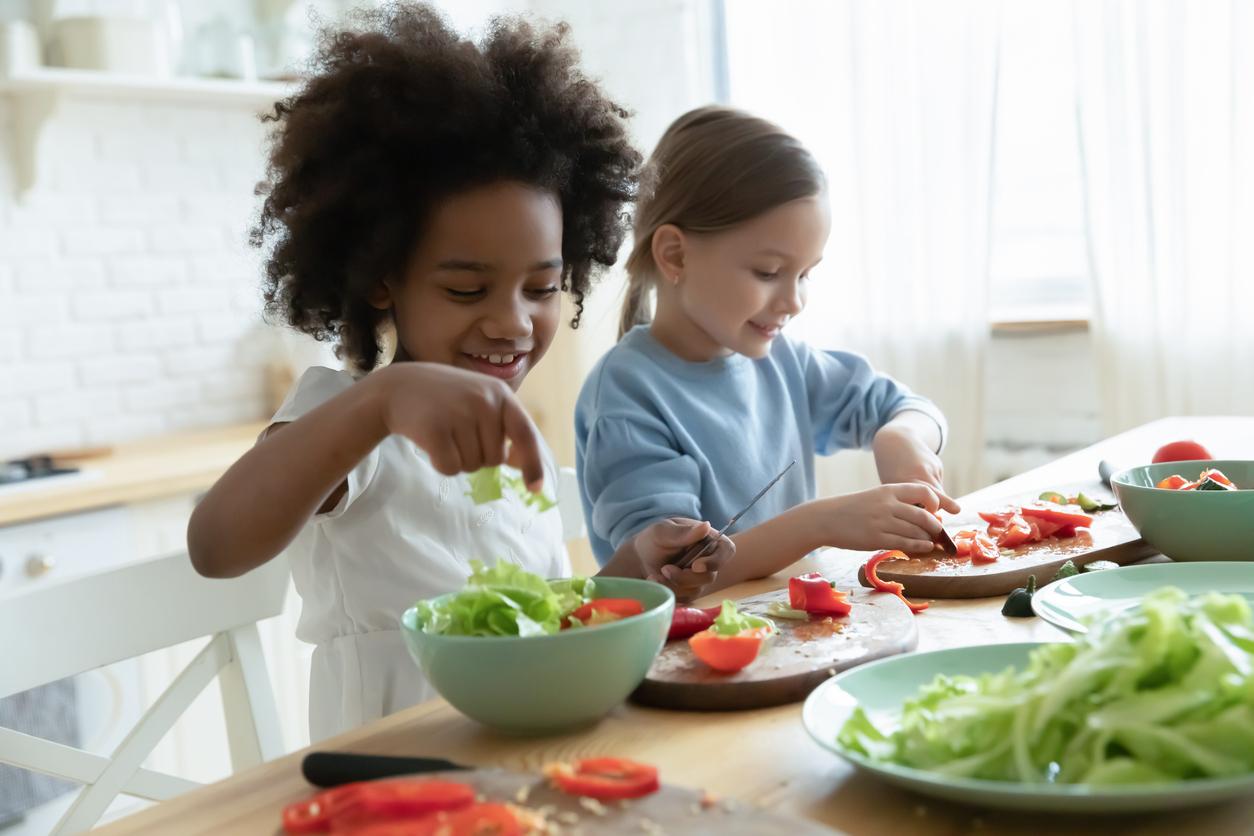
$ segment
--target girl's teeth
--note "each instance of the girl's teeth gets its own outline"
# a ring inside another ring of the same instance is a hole
[[[514,354],[506,355],[474,355],[495,365],[507,365],[513,362],[518,355]]]

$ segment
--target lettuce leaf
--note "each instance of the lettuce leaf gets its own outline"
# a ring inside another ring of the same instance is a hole
[[[470,489],[467,494],[477,505],[501,499],[507,487],[522,499],[525,504],[534,508],[541,513],[556,507],[556,502],[541,493],[535,493],[528,490],[520,472],[512,468],[498,466],[483,468],[470,474],[468,478]]]
[[[1036,783],[1142,784],[1238,775],[1254,771],[1254,617],[1243,596],[1212,594],[1190,599],[1177,589],[1165,588],[1150,594],[1139,606],[1092,622],[1088,633],[1070,644],[1045,645],[1033,652],[1025,669],[971,676],[938,676],[891,716],[873,719],[858,707],[837,734],[840,746],[874,759],[957,777]]]
[[[417,602],[418,620],[424,632],[449,635],[486,636],[531,636],[557,633],[565,616],[588,600],[595,593],[595,582],[586,578],[572,578],[550,582],[511,563],[504,561],[488,568],[479,561],[471,561],[472,572],[464,589],[448,598]]]

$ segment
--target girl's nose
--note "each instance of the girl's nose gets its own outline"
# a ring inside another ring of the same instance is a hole
[[[805,292],[802,280],[797,279],[779,284],[781,289],[776,302],[776,311],[791,316],[795,316],[801,313],[805,305]]]
[[[530,336],[532,332],[532,320],[527,307],[513,299],[497,306],[483,319],[481,327],[484,334],[491,339],[517,339]]]

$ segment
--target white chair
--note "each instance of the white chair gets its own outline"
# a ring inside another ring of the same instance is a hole
[[[160,802],[199,785],[191,781],[141,768],[141,764],[202,690],[217,676],[221,688],[232,768],[239,771],[285,753],[256,623],[282,612],[289,574],[286,562],[279,558],[242,577],[230,580],[208,580],[197,575],[183,553],[43,586],[0,600],[0,636],[4,637],[3,659],[0,663],[0,697],[198,638],[208,637],[207,644],[155,702],[112,754],[106,757],[0,727],[0,762],[85,784],[52,833],[79,833],[93,826],[120,793]]]
[[[558,510],[561,518],[564,541],[568,542],[585,537],[587,532],[583,512],[580,491],[576,469],[562,466],[559,471],[557,493]]]

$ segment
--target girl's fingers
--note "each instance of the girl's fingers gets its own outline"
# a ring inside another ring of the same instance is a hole
[[[943,492],[939,490],[937,493],[940,500],[940,508],[950,513],[961,513],[961,507],[958,502]]]
[[[895,509],[895,515],[900,519],[922,530],[932,538],[939,536],[943,528],[939,520],[931,513],[919,507],[902,505]]]
[[[920,483],[905,483],[896,486],[895,494],[899,500],[909,505],[921,505],[929,512],[936,512],[941,506],[937,492],[927,485]]]
[[[486,467],[495,467],[504,463],[506,455],[505,432],[501,413],[490,413],[480,419],[478,430],[479,439],[483,457],[482,465]]]
[[[929,540],[923,540],[913,537],[892,534],[884,536],[883,549],[897,549],[909,554],[927,554],[935,549],[935,543]]]
[[[463,472],[461,457],[454,437],[450,434],[443,434],[427,448],[427,452],[435,469],[443,475],[450,476]]]
[[[910,541],[913,545],[911,547],[915,553],[921,552],[926,553],[932,551],[936,545],[930,533],[911,522],[899,518],[893,520],[887,527],[885,533],[890,536]]]
[[[539,492],[543,486],[544,472],[540,449],[540,436],[535,424],[516,398],[512,394],[503,401],[502,423],[505,434],[511,443],[507,462],[522,471],[524,482],[530,491]]]
[[[473,472],[483,466],[483,454],[477,426],[459,426],[454,429],[453,434],[459,453],[462,469],[466,472]]]

